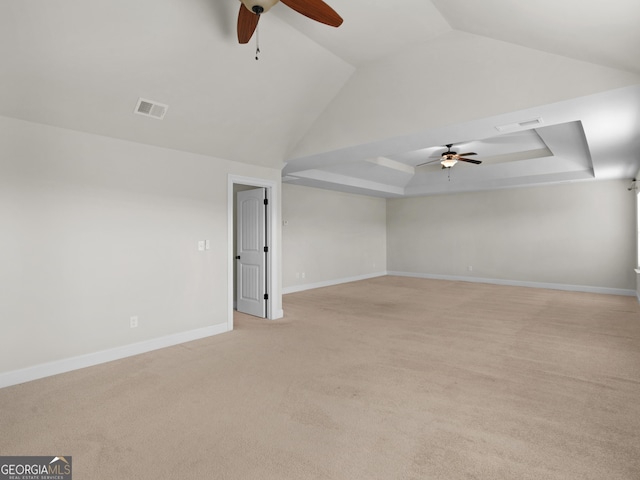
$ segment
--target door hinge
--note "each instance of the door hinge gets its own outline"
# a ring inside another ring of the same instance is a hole
[[[268,253],[269,250],[267,249],[270,247],[266,246],[264,248],[264,252],[267,253]]]
[[[265,293],[264,296],[264,300],[268,300],[269,297],[268,294]]]
[[[265,198],[264,201],[264,205],[268,205],[268,199]]]

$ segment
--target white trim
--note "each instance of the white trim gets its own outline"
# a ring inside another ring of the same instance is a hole
[[[277,183],[266,179],[247,177],[228,174],[228,198],[227,202],[228,212],[228,279],[227,283],[228,295],[228,315],[227,322],[229,330],[233,330],[234,293],[233,256],[233,245],[235,233],[233,227],[233,212],[234,204],[233,185],[238,184],[266,188],[269,205],[269,214],[267,231],[269,250],[267,257],[267,262],[269,274],[269,279],[267,287],[267,293],[270,299],[267,304],[267,319],[275,319],[282,318],[283,314],[282,309],[276,307],[277,300],[281,297],[279,279],[280,260],[279,256],[280,248],[277,234],[280,220],[279,203]]]
[[[387,275],[387,272],[379,272],[377,273],[367,274],[351,277],[337,279],[309,284],[298,285],[283,288],[281,293],[286,294],[293,293],[302,291],[330,286],[373,278]]]
[[[165,336],[145,341],[87,354],[46,363],[0,374],[0,388],[18,384],[105,363],[192,341],[228,332],[227,323],[220,324]]]
[[[628,289],[624,289],[578,285],[539,282],[523,281],[503,279],[496,279],[450,275],[429,274],[419,273],[389,271],[388,275],[444,280],[483,283],[510,286],[518,286],[580,292],[629,296],[636,296],[636,291]]]

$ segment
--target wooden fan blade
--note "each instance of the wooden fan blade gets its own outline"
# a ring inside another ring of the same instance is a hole
[[[337,27],[343,23],[343,19],[331,7],[321,0],[281,0],[281,2],[301,14],[311,19],[330,26]]]
[[[462,158],[458,158],[459,161],[462,161],[474,164],[480,164],[483,162],[481,161],[472,159]]]
[[[441,160],[439,157],[438,159],[422,163],[415,166],[416,168],[422,166],[437,163],[435,162],[440,162]]]
[[[250,11],[241,2],[238,18],[237,31],[239,44],[244,44],[248,43],[252,36],[259,22],[260,16]]]
[[[467,152],[469,153],[465,153],[457,154],[461,157],[465,157],[471,155],[477,155],[477,153],[473,152]]]

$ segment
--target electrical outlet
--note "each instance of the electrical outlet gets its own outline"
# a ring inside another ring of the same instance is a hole
[[[137,328],[138,326],[138,316],[131,316],[130,319],[130,328]]]
[[[473,271],[473,266],[469,265],[468,267],[468,271],[471,272]]]
[[[306,273],[304,272],[302,272],[301,277],[302,279],[306,278]]]
[[[203,240],[199,241],[198,240],[197,247],[198,247],[198,251],[204,251],[205,249],[205,241]]]

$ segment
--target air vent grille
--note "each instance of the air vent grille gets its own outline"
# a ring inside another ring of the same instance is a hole
[[[138,114],[162,120],[167,112],[168,106],[164,104],[146,99],[140,98],[137,103],[134,112]]]

